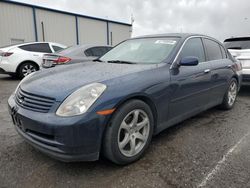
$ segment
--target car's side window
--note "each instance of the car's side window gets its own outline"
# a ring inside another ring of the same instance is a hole
[[[103,48],[105,47],[95,47],[88,49],[85,51],[85,55],[88,56],[92,56],[99,57],[105,54],[106,53],[106,49]]]
[[[221,50],[223,59],[226,59],[227,58],[227,54],[224,48],[220,45]]]
[[[102,47],[103,54],[101,55],[103,55],[108,52],[108,51],[112,49],[112,47]]]
[[[52,49],[53,48],[55,52],[57,52],[63,49],[63,48],[58,46],[52,45]]]
[[[97,47],[92,49],[93,53],[94,56],[98,57],[102,56],[105,52],[104,52],[102,47]]]
[[[220,47],[220,45],[216,42],[212,40],[208,39],[204,39],[204,43],[206,47],[207,55],[209,57],[207,57],[209,61],[222,59],[223,57],[222,58],[222,53]]]
[[[34,52],[48,53],[52,53],[51,49],[50,48],[48,43],[38,43],[34,44],[30,44],[19,46],[19,48],[20,48],[27,51]]]
[[[186,57],[191,56],[197,57],[199,60],[199,62],[204,62],[205,60],[205,55],[204,48],[202,43],[201,38],[192,38],[188,40],[183,47],[181,53],[180,52],[180,57],[182,58]]]
[[[93,48],[88,48],[90,49],[85,50],[85,52],[84,52],[87,57],[89,56],[93,56],[92,49]]]

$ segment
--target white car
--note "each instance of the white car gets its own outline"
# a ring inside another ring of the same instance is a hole
[[[249,85],[250,83],[250,37],[239,37],[235,38],[230,38],[225,40],[224,43],[225,46],[229,51],[233,57],[241,62],[242,66],[243,84],[245,84]]]
[[[63,49],[67,47],[61,44],[48,42],[33,42],[31,43],[27,43],[16,45],[8,46],[0,48],[0,73],[7,74],[14,76],[16,76],[22,78],[26,76],[32,72],[39,70],[42,64],[42,59],[44,54],[53,53]]]

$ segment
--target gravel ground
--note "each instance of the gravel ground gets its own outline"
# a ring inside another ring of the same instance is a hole
[[[117,166],[103,159],[95,162],[66,163],[60,162],[50,158],[36,150],[26,143],[16,132],[12,124],[7,107],[7,100],[10,94],[13,92],[19,81],[4,75],[0,75],[0,187],[104,187],[169,187],[223,187],[227,188],[232,187],[250,187],[250,87],[246,87],[242,88],[235,106],[233,110],[229,111],[222,111],[215,108],[207,111],[193,118],[187,120],[173,127],[166,130],[154,137],[149,149],[143,158],[137,162],[128,166],[123,167]]]

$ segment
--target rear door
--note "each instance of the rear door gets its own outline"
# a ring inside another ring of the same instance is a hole
[[[190,56],[196,56],[199,60],[199,64],[196,66],[182,66],[175,68],[171,70],[171,87],[173,88],[174,92],[172,96],[169,108],[169,119],[174,122],[177,122],[190,116],[202,110],[207,108],[210,104],[210,86],[211,88],[210,82],[211,78],[210,67],[209,63],[206,62],[205,53],[202,41],[200,37],[195,37],[197,38],[192,38],[187,41],[183,47],[177,60],[178,63],[182,58]]]
[[[211,66],[211,86],[212,84],[211,91],[211,97],[213,104],[217,104],[221,102],[224,96],[225,92],[227,88],[229,79],[233,76],[233,72],[231,67],[233,63],[227,56],[227,54],[223,46],[221,45],[217,42],[211,39],[205,38],[203,39],[206,51],[207,59],[208,57],[208,62]]]

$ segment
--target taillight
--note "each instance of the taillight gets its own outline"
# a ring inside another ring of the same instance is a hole
[[[5,57],[7,57],[13,54],[13,52],[0,52],[0,56]]]
[[[62,57],[60,57],[56,60],[52,61],[58,64],[63,64],[68,62],[72,60],[70,58],[61,56]]]
[[[241,62],[237,61],[233,66],[233,69],[237,71],[241,71],[242,70],[242,66]]]

